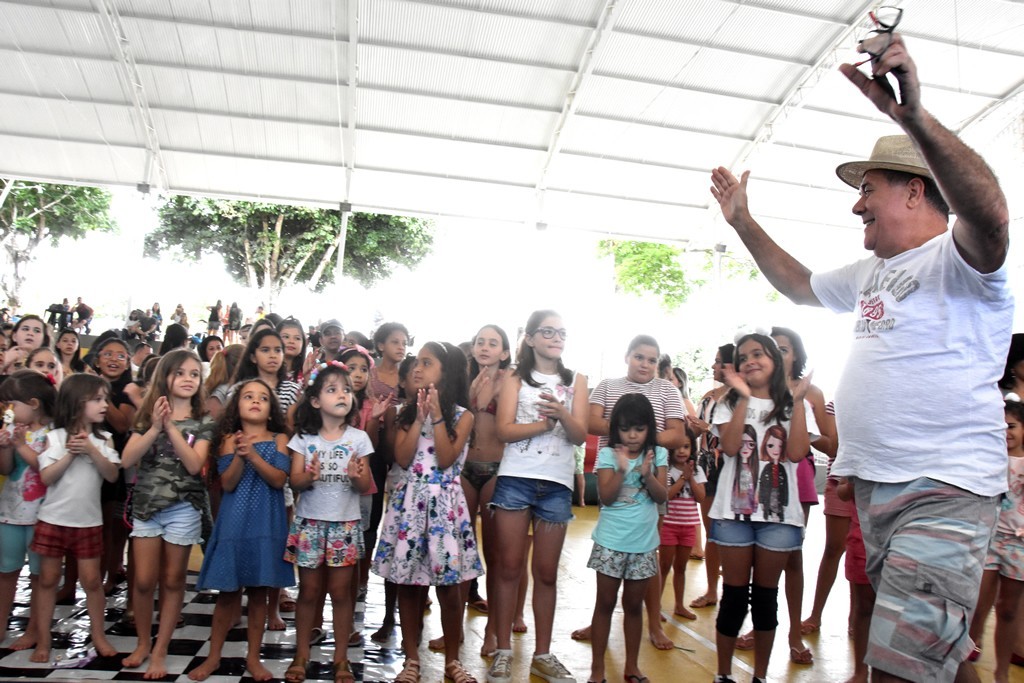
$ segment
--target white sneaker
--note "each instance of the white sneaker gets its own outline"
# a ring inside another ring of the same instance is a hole
[[[512,679],[512,650],[502,650],[498,649],[495,653],[491,664],[488,670],[486,679],[488,683],[511,683]]]
[[[575,678],[555,656],[550,654],[538,655],[533,657],[531,665],[531,674],[535,675],[546,680],[550,683],[577,683]]]

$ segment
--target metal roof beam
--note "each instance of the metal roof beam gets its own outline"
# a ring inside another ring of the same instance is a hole
[[[348,71],[347,82],[348,113],[347,118],[347,135],[342,132],[342,138],[345,167],[345,184],[343,202],[350,202],[352,178],[355,168],[356,144],[356,124],[358,108],[358,59],[359,19],[358,10],[359,0],[338,0],[342,2],[347,2],[349,34],[347,60]],[[340,267],[344,257],[344,244],[342,244],[338,254],[338,262]],[[339,116],[339,126],[346,117]],[[339,106],[340,104],[340,81],[339,83]],[[335,77],[340,79],[340,72]]]
[[[561,148],[565,129],[570,123],[578,107],[577,95],[584,86],[591,74],[607,38],[613,29],[618,9],[617,0],[605,0],[597,27],[593,29],[582,56],[579,66],[565,95],[560,115],[551,132],[546,154],[536,186],[537,193],[543,193],[546,187],[548,175],[554,160]]]
[[[168,189],[168,180],[161,154],[159,138],[149,107],[147,96],[134,59],[129,41],[124,31],[113,0],[96,0],[101,20],[101,29],[116,57],[119,77],[122,81],[122,86],[127,89],[132,100],[137,125],[141,128],[148,152],[145,167],[142,172],[141,183],[151,185],[151,169],[155,165],[158,178],[158,187]]]
[[[770,142],[773,133],[772,129],[775,124],[788,116],[789,111],[802,105],[802,91],[816,85],[827,69],[831,69],[837,60],[836,53],[852,36],[864,15],[876,0],[867,0],[854,15],[853,23],[849,23],[818,56],[813,66],[788,90],[772,112],[765,118],[753,140],[733,162],[732,167],[738,167],[747,161],[761,146]]]

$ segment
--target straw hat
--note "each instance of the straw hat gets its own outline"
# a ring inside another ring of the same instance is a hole
[[[836,169],[837,176],[845,183],[855,188],[859,188],[864,174],[870,170],[882,169],[900,171],[928,178],[934,180],[931,172],[925,164],[920,154],[908,136],[904,135],[881,136],[875,144],[869,160],[842,163]]]

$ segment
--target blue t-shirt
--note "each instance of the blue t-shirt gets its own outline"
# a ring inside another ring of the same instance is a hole
[[[643,457],[639,456],[631,461],[629,470],[625,473],[617,500],[610,505],[601,508],[598,522],[591,538],[600,545],[615,551],[630,553],[645,553],[656,549],[660,543],[657,506],[645,488],[641,486],[640,473]],[[599,450],[595,469],[618,469],[616,455],[612,448],[606,447]],[[665,448],[657,445],[655,449],[654,467],[668,467],[668,454]]]

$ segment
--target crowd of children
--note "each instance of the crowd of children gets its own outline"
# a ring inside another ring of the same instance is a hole
[[[147,666],[146,679],[161,678],[182,607],[189,556],[198,544],[204,552],[197,588],[217,591],[209,656],[187,675],[198,682],[218,673],[227,632],[239,620],[243,588],[248,600],[246,669],[258,681],[272,678],[259,656],[265,628],[283,629],[279,614],[298,575],[297,652],[284,674],[289,683],[305,681],[328,595],[340,643],[353,632],[353,608],[371,570],[385,580],[386,618],[374,639],[390,637],[397,603],[405,659],[397,683],[419,682],[422,615],[433,585],[444,637],[429,644],[444,651],[446,680],[469,683],[477,678],[460,657],[465,604],[485,604],[489,615],[481,654],[491,659],[485,678],[492,683],[513,681],[512,633],[521,629],[525,577],[532,578],[534,649],[530,672],[552,683],[577,680],[551,650],[559,567],[577,473],[575,448],[597,435],[596,488],[601,507],[588,566],[598,573],[592,622],[572,635],[593,644],[589,681],[603,682],[611,619],[621,587],[625,652],[622,674],[628,683],[647,682],[638,661],[646,605],[648,637],[659,650],[673,647],[660,622],[662,595],[671,575],[675,616],[696,620],[694,609],[716,606],[717,682],[731,682],[734,649],[754,648],[753,682],[765,681],[777,623],[779,582],[785,572],[790,654],[798,665],[814,661],[800,636],[817,629],[843,550],[851,589],[850,630],[859,659],[851,681],[868,681],[862,655],[875,596],[864,572],[863,542],[847,482],[830,479],[825,494],[827,540],[811,616],[800,621],[803,581],[801,549],[810,506],[817,503],[812,448],[834,457],[837,441],[832,407],[805,373],[807,355],[797,332],[783,328],[745,335],[718,349],[713,370],[719,385],[693,406],[686,395],[685,374],[659,371],[662,352],[654,338],[640,334],[626,348],[626,377],[602,380],[590,393],[586,377],[567,368],[562,358],[569,335],[558,312],[542,309],[529,316],[517,349],[498,325],[483,325],[464,351],[448,342],[430,341],[408,358],[409,332],[397,322],[383,325],[368,339],[330,319],[319,326],[317,347],[297,320],[269,315],[254,324],[242,346],[209,336],[196,354],[186,337],[143,362],[117,333],[93,341],[87,366],[76,330],[62,328],[51,343],[51,328],[35,315],[24,316],[13,326],[1,385],[0,474],[7,475],[0,493],[0,638],[5,634],[18,579],[27,563],[32,592],[29,625],[9,647],[31,650],[34,663],[51,660],[50,624],[56,602],[79,581],[85,594],[93,647],[103,657],[118,654],[103,633],[104,594],[125,570],[138,646],[122,660],[125,667]],[[1005,377],[1009,489],[994,534],[971,636],[979,644],[989,610],[996,607],[996,681],[1006,681],[1018,631],[1016,618],[1024,581],[1024,403],[1024,341],[1015,338]],[[704,545],[708,590],[686,603],[685,564]],[[343,646],[331,662],[335,682],[355,681]],[[154,594],[159,593],[159,628],[153,639]],[[754,631],[739,635],[749,611]],[[124,538],[130,528],[130,549],[124,565]]]

